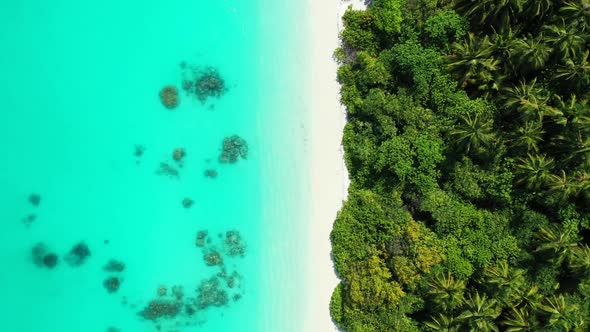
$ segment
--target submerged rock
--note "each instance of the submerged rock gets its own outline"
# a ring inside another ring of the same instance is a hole
[[[33,261],[37,266],[42,267],[46,267],[52,269],[57,265],[58,261],[58,256],[54,253],[50,252],[46,245],[40,242],[33,246],[31,253]]]
[[[161,89],[159,96],[162,103],[165,107],[169,109],[173,109],[177,107],[179,103],[179,99],[177,87],[170,85]]]
[[[125,269],[125,265],[123,262],[113,259],[111,259],[102,269],[108,272],[121,272]]]
[[[210,266],[220,265],[223,264],[223,259],[220,253],[216,251],[211,251],[213,252],[207,253],[204,255],[204,259],[207,265]]]
[[[140,145],[135,145],[134,156],[139,158],[140,157],[144,155],[145,150],[144,146]]]
[[[216,68],[211,67],[203,68],[185,66],[183,68],[185,77],[182,83],[182,88],[187,94],[196,96],[198,100],[203,103],[207,101],[207,99],[213,97],[218,98],[222,96],[227,90],[225,82]]]
[[[225,306],[228,302],[228,295],[226,291],[221,288],[218,279],[214,277],[210,278],[202,281],[197,289],[197,297],[195,301],[198,308],[200,309],[204,309],[210,306]]]
[[[176,148],[173,152],[172,156],[175,161],[180,162],[183,160],[186,155],[186,152],[184,148]]]
[[[37,194],[31,194],[28,199],[29,203],[34,206],[38,206],[40,204],[41,200],[41,196]]]
[[[231,256],[245,256],[246,246],[243,242],[240,233],[236,230],[226,231],[225,244],[227,249],[227,253]]]
[[[34,222],[36,221],[37,217],[35,214],[29,214],[29,215],[22,219],[22,223],[27,226],[29,226]]]
[[[36,265],[41,266],[43,265],[43,258],[46,254],[47,253],[47,249],[45,245],[40,242],[33,246],[32,251],[32,255],[33,261]]]
[[[182,303],[175,301],[168,300],[162,299],[156,299],[158,300],[153,300],[148,304],[149,305],[137,314],[148,320],[156,320],[160,318],[173,318],[178,315],[182,307]]]
[[[182,300],[184,296],[184,292],[183,287],[179,285],[176,285],[172,287],[172,293],[177,300]]]
[[[194,202],[192,199],[188,198],[184,198],[182,201],[182,203],[183,207],[187,209],[193,207],[191,206],[195,203]]]
[[[104,280],[103,285],[107,290],[110,294],[111,293],[117,292],[121,285],[121,279],[113,276],[114,277],[110,277]]]
[[[168,164],[169,163],[161,162],[159,168],[156,172],[156,174],[161,175],[165,175],[171,177],[177,178],[179,177],[179,173],[177,169]]]
[[[218,176],[218,172],[216,170],[212,169],[206,169],[204,173],[205,176],[211,178],[216,178]]]
[[[158,296],[162,297],[167,295],[167,287],[165,285],[161,285],[160,287],[159,285],[157,292]]]
[[[195,243],[197,247],[204,247],[206,243],[207,239],[207,234],[209,233],[205,230],[202,230],[198,232],[196,236],[196,240]]]
[[[90,250],[84,242],[80,242],[72,247],[68,254],[65,256],[65,260],[69,265],[74,266],[79,266],[84,264],[87,259],[91,254]]]
[[[222,152],[219,159],[221,163],[234,163],[238,161],[240,157],[246,160],[248,152],[248,146],[246,141],[237,135],[232,135],[234,136],[226,137],[223,142]]]
[[[239,283],[241,278],[240,274],[236,271],[234,271],[226,280],[227,286],[230,288],[239,287]]]
[[[58,257],[57,255],[53,253],[49,253],[43,257],[43,264],[47,267],[51,269],[55,267],[57,265],[58,261]]]
[[[185,310],[187,315],[190,316],[194,315],[196,311],[194,307],[189,304],[186,304]]]
[[[219,97],[225,93],[226,91],[225,83],[218,71],[214,68],[208,68],[201,72],[195,84],[198,99],[204,102],[207,98],[212,97]]]

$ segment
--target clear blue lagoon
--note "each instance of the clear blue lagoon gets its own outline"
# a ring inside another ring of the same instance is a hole
[[[0,95],[2,102],[0,109],[0,244],[2,300],[0,304],[0,330],[20,332],[193,331],[301,331],[306,226],[309,222],[307,141],[308,107],[305,97],[307,9],[298,2],[260,0],[124,1],[23,0],[0,2]],[[234,163],[220,163],[224,138],[237,134],[248,143],[247,157]],[[213,69],[225,83],[221,95],[199,100],[195,92],[219,87],[200,80]],[[158,93],[167,85],[176,86],[180,103],[173,109],[165,108]],[[125,263],[123,271],[103,268],[112,259]],[[181,147],[186,154],[179,163],[174,158],[174,151]],[[199,230],[208,232],[200,243],[197,237]],[[182,89],[190,83],[191,93]]]

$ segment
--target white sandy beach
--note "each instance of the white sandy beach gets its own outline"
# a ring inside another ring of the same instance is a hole
[[[304,331],[317,332],[338,331],[331,320],[329,305],[332,292],[339,282],[335,274],[331,257],[331,246],[329,237],[335,217],[346,197],[349,180],[344,161],[341,143],[344,125],[346,121],[344,108],[340,103],[339,85],[336,79],[337,65],[332,58],[333,51],[339,46],[338,34],[341,27],[341,16],[350,4],[356,9],[364,9],[363,0],[325,0],[321,1],[309,0],[312,23],[312,91],[311,117],[312,155],[311,159],[312,165],[312,219],[309,231],[309,240],[306,288],[306,305]]]

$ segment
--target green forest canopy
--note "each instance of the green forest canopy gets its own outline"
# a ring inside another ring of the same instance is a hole
[[[337,216],[331,236],[334,262],[341,282],[332,295],[331,312],[336,325],[349,332],[418,331],[590,331],[590,86],[590,1],[514,0],[375,0],[365,12],[349,9],[343,17],[342,47],[334,53],[340,65],[341,98],[347,109],[348,122],[344,132],[345,157],[351,180],[348,199]]]

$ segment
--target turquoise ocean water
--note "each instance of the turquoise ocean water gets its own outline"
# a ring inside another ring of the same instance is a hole
[[[84,1],[62,0],[0,1],[0,98],[0,245],[2,300],[0,304],[0,330],[17,332],[130,331],[300,331],[308,208],[308,103],[305,83],[307,21],[306,8],[297,2],[261,0]],[[171,111],[162,106],[158,93],[162,87],[172,84],[180,89],[186,68],[217,68],[228,90],[219,98],[210,98],[204,103],[181,91],[179,107]],[[248,141],[248,158],[231,165],[218,162],[224,137],[236,134]],[[33,262],[32,248],[40,242],[60,259],[53,269]],[[180,312],[153,321],[137,315],[153,301]],[[65,258],[73,246],[83,241],[91,253],[80,266],[70,266]],[[238,231],[245,246],[245,255],[230,255],[225,232]],[[203,254],[220,252],[227,276],[220,275],[221,266],[206,266]],[[122,272],[108,272],[102,268],[113,258],[126,264]],[[162,162],[178,170],[177,178],[156,174]],[[117,292],[109,293],[102,283],[113,276],[121,282]],[[195,246],[196,233],[206,229],[209,239],[204,248]],[[181,166],[171,158],[175,148],[185,148],[186,154]],[[227,304],[198,307],[199,299],[212,298],[220,304],[226,296]],[[219,286],[197,292],[197,286],[213,277]],[[183,297],[177,301],[171,288],[181,285]],[[206,169],[217,170],[217,178],[203,176]],[[30,194],[40,195],[39,205],[30,204]],[[195,201],[189,209],[182,206],[184,197]],[[144,148],[142,156],[134,155],[137,144]],[[167,295],[157,294],[163,285]],[[238,276],[228,282],[235,270]]]

